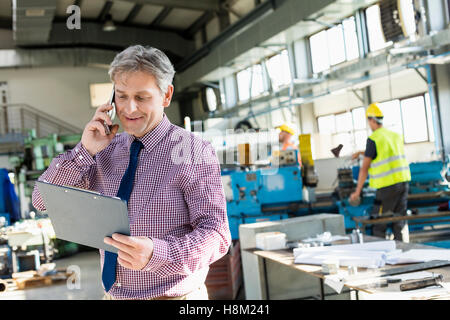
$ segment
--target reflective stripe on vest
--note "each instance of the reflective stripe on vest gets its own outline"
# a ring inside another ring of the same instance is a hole
[[[375,142],[377,153],[377,157],[373,160],[369,169],[370,180],[369,183],[370,187],[378,189],[399,183],[411,180],[411,176],[409,166],[405,156],[402,136],[384,128],[379,128],[369,138]]]
[[[398,156],[393,156],[381,161],[374,163],[371,164],[371,167],[374,168],[375,168],[393,161],[401,159],[407,160],[406,159],[405,155],[396,155]]]
[[[409,170],[409,166],[407,167],[402,167],[396,168],[386,172],[379,174],[371,176],[372,179],[377,179],[385,177],[397,172],[400,172],[404,170]]]

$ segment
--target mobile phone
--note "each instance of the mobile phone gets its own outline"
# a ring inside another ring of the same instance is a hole
[[[109,104],[113,106],[113,108],[107,112],[107,115],[110,117],[111,121],[114,121],[116,113],[115,98],[115,90],[114,85],[112,91],[109,102]],[[104,122],[104,125],[106,133],[107,134],[109,135],[111,133],[111,129],[109,125],[108,126],[106,122]]]

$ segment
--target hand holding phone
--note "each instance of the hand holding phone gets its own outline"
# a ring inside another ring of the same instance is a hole
[[[115,97],[115,90],[114,85],[112,91],[111,96],[109,102],[109,104],[113,106],[113,107],[111,110],[107,111],[107,114],[110,118],[113,122],[116,114]],[[111,133],[111,127],[105,122],[104,121],[105,130],[108,135]]]
[[[85,127],[83,133],[81,142],[88,152],[93,156],[108,146],[118,131],[120,125],[112,123],[116,114],[116,107],[114,99],[114,87],[109,102],[99,107],[90,122]]]

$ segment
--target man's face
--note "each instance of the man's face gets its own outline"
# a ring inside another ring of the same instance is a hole
[[[369,118],[368,121],[369,126],[371,129],[371,131],[375,131],[379,126],[379,125],[373,118]]]
[[[280,143],[284,143],[289,141],[292,135],[284,131],[281,131],[279,135],[279,141]]]
[[[173,92],[173,87],[171,84],[166,93],[162,94],[153,75],[141,71],[138,71],[116,76],[114,80],[115,86],[115,94],[116,112],[123,127],[124,131],[137,137],[141,137],[154,128],[162,120],[164,108],[169,106]]]

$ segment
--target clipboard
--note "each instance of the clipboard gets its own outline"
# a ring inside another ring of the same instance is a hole
[[[36,181],[40,193],[44,202],[46,209],[45,213],[47,213],[52,223],[57,238],[68,241],[78,243],[83,245],[117,253],[118,249],[103,242],[104,237],[110,237],[114,233],[118,233],[126,235],[130,235],[130,230],[126,200],[125,201],[117,197],[110,197],[102,195],[99,193],[74,187],[62,186],[40,181]]]

